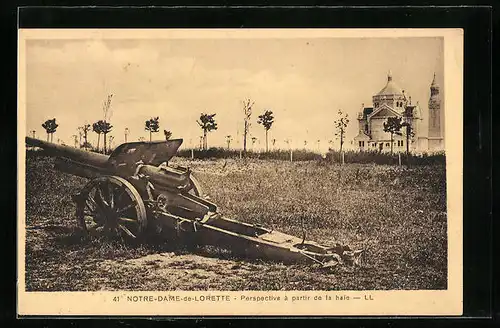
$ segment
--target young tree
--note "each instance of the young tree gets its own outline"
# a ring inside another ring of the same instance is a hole
[[[112,143],[114,139],[114,136],[110,135],[109,138],[109,150],[113,149],[112,148]]]
[[[102,124],[100,122],[102,121],[98,121],[92,124],[92,128],[93,132],[94,132],[98,135],[97,146],[96,150],[99,152],[100,142],[100,136],[102,132]]]
[[[329,151],[333,150],[333,140],[329,140],[328,143],[330,146],[328,148]]]
[[[254,136],[251,138],[252,142],[252,150],[254,150],[254,146],[257,140],[257,137]]]
[[[203,150],[207,150],[208,146],[207,141],[207,134],[212,131],[217,129],[218,128],[214,118],[217,114],[209,114],[201,113],[199,120],[196,121],[202,130],[203,132]]]
[[[172,132],[167,130],[164,130],[165,139],[168,141],[172,136]]]
[[[58,126],[60,126],[56,123],[56,119],[54,118],[52,119],[46,120],[42,125],[42,127],[46,130],[47,136],[47,141],[49,141],[49,135],[50,137],[50,142],[54,141],[53,140],[53,135],[56,131]]]
[[[114,94],[109,94],[106,99],[103,103],[103,116],[105,117],[102,119],[106,122],[110,120],[111,116],[111,110],[110,112],[111,107],[111,103],[113,95]]]
[[[230,148],[230,144],[232,140],[232,136],[231,135],[227,135],[226,138],[227,146],[227,150],[231,149]]]
[[[127,138],[129,134],[129,129],[127,126],[124,131],[124,139],[126,143],[127,141],[128,138]]]
[[[408,157],[410,152],[409,149],[410,139],[414,137],[413,126],[412,128],[411,121],[406,121],[401,124],[401,126],[405,128],[406,146],[406,156]]]
[[[101,133],[103,134],[104,138],[104,153],[106,154],[107,151],[106,146],[107,134],[112,131],[112,126],[109,122],[111,115],[110,107],[113,94],[109,94],[103,104],[103,108],[104,120],[101,121]]]
[[[78,134],[78,142],[79,148],[82,148],[82,132],[79,127],[77,128]]]
[[[266,110],[263,114],[258,116],[258,120],[257,123],[263,125],[265,129],[266,137],[266,152],[268,152],[268,132],[274,122],[274,118],[273,113],[272,111]]]
[[[111,132],[113,127],[110,123],[105,121],[101,121],[101,131],[103,135],[104,147],[104,154],[108,153],[107,152],[107,134]]]
[[[83,148],[87,149],[87,148],[89,144],[88,137],[89,133],[92,128],[93,127],[89,124],[86,123],[80,127],[79,128],[83,135]]]
[[[348,115],[347,113],[343,113],[341,109],[339,109],[338,114],[339,118],[334,121],[335,132],[336,131],[335,135],[339,140],[340,138],[340,152],[342,152],[345,139],[346,130],[349,122]]]
[[[284,141],[290,149],[291,146],[290,145],[291,142],[291,139],[285,139]]]
[[[145,122],[145,130],[148,131],[149,131],[150,139],[150,143],[152,140],[152,133],[156,133],[159,132],[159,117],[152,117],[152,118],[146,121]]]
[[[400,125],[405,128],[406,146],[406,156],[408,157],[410,152],[409,147],[410,142],[413,137],[415,136],[414,133],[412,124],[413,114],[411,107],[407,107],[405,111],[405,121]]]
[[[243,146],[243,150],[246,154],[247,138],[251,124],[250,119],[251,121],[252,109],[254,102],[249,99],[247,99],[243,101],[244,121],[244,132],[243,130],[244,135]]]
[[[394,134],[398,135],[402,135],[401,131],[402,124],[401,122],[402,118],[400,117],[388,117],[387,121],[383,123],[383,128],[384,132],[386,132],[390,133],[391,149],[391,156],[393,153]]]

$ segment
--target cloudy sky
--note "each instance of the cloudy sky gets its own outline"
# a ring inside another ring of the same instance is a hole
[[[418,38],[351,38],[249,39],[108,39],[28,40],[26,44],[26,87],[27,131],[36,130],[37,137],[46,138],[41,124],[46,120],[55,117],[60,125],[54,137],[70,145],[78,126],[103,119],[102,105],[108,94],[113,93],[110,121],[113,127],[114,144],[124,142],[124,128],[130,129],[129,141],[150,137],[144,128],[144,122],[154,116],[160,116],[160,128],[171,130],[174,137],[184,138],[184,147],[199,144],[200,129],[195,120],[203,113],[215,113],[219,129],[209,134],[209,146],[224,146],[227,134],[233,137],[232,147],[242,146],[243,121],[242,102],[246,97],[255,101],[251,135],[258,138],[264,148],[264,128],[256,123],[257,116],[267,109],[274,111],[276,119],[270,133],[270,139],[277,138],[277,146],[285,147],[284,139],[291,139],[295,147],[303,148],[305,139],[311,148],[317,148],[316,140],[321,139],[320,146],[323,150],[334,137],[333,123],[339,109],[347,112],[351,120],[347,139],[353,138],[357,131],[356,116],[362,105],[371,106],[371,97],[385,86],[388,71],[392,70],[393,80],[412,97],[413,104],[419,101],[425,116],[429,94],[429,87],[435,71],[439,85],[443,86],[443,38]],[[90,141],[95,144],[97,136],[91,132]],[[153,139],[163,139],[163,133],[157,133]]]

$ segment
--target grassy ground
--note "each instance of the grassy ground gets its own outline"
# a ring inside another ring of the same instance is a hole
[[[287,233],[302,236],[302,228],[308,229],[307,239],[329,244],[338,241],[365,251],[363,268],[338,267],[329,272],[313,266],[281,264],[232,258],[230,254],[207,247],[191,254],[179,246],[160,244],[153,241],[137,246],[128,246],[115,242],[82,239],[77,231],[71,195],[84,185],[87,180],[52,171],[50,158],[27,156],[26,213],[26,289],[37,291],[86,290],[342,290],[357,289],[445,289],[447,285],[447,243],[445,169],[443,165],[410,168],[362,164],[336,165],[314,162],[289,163],[281,161],[237,160],[193,161],[177,158],[171,164],[189,165],[221,212],[226,216],[253,223],[259,223]]]

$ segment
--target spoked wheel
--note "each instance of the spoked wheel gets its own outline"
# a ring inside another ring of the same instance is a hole
[[[117,237],[126,240],[137,240],[145,230],[147,222],[147,217],[144,203],[140,195],[133,185],[126,180],[122,178],[114,176],[103,176],[90,181],[75,198],[77,205],[77,219],[79,224],[85,232],[92,236],[104,236],[113,238]]]

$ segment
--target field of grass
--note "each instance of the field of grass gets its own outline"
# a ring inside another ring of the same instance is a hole
[[[256,223],[299,236],[305,228],[308,239],[328,244],[338,241],[365,251],[362,268],[340,266],[328,271],[314,266],[292,265],[234,258],[229,253],[207,248],[191,253],[177,245],[162,244],[152,240],[144,244],[132,246],[100,239],[89,240],[81,238],[76,223],[71,195],[84,185],[86,180],[51,170],[51,159],[28,154],[26,180],[26,288],[31,291],[146,290],[334,290],[446,289],[447,285],[447,233],[445,165],[406,167],[360,164],[335,165],[319,161],[290,162],[266,160],[189,160],[175,157],[172,163],[191,167],[222,214],[245,222]]]

